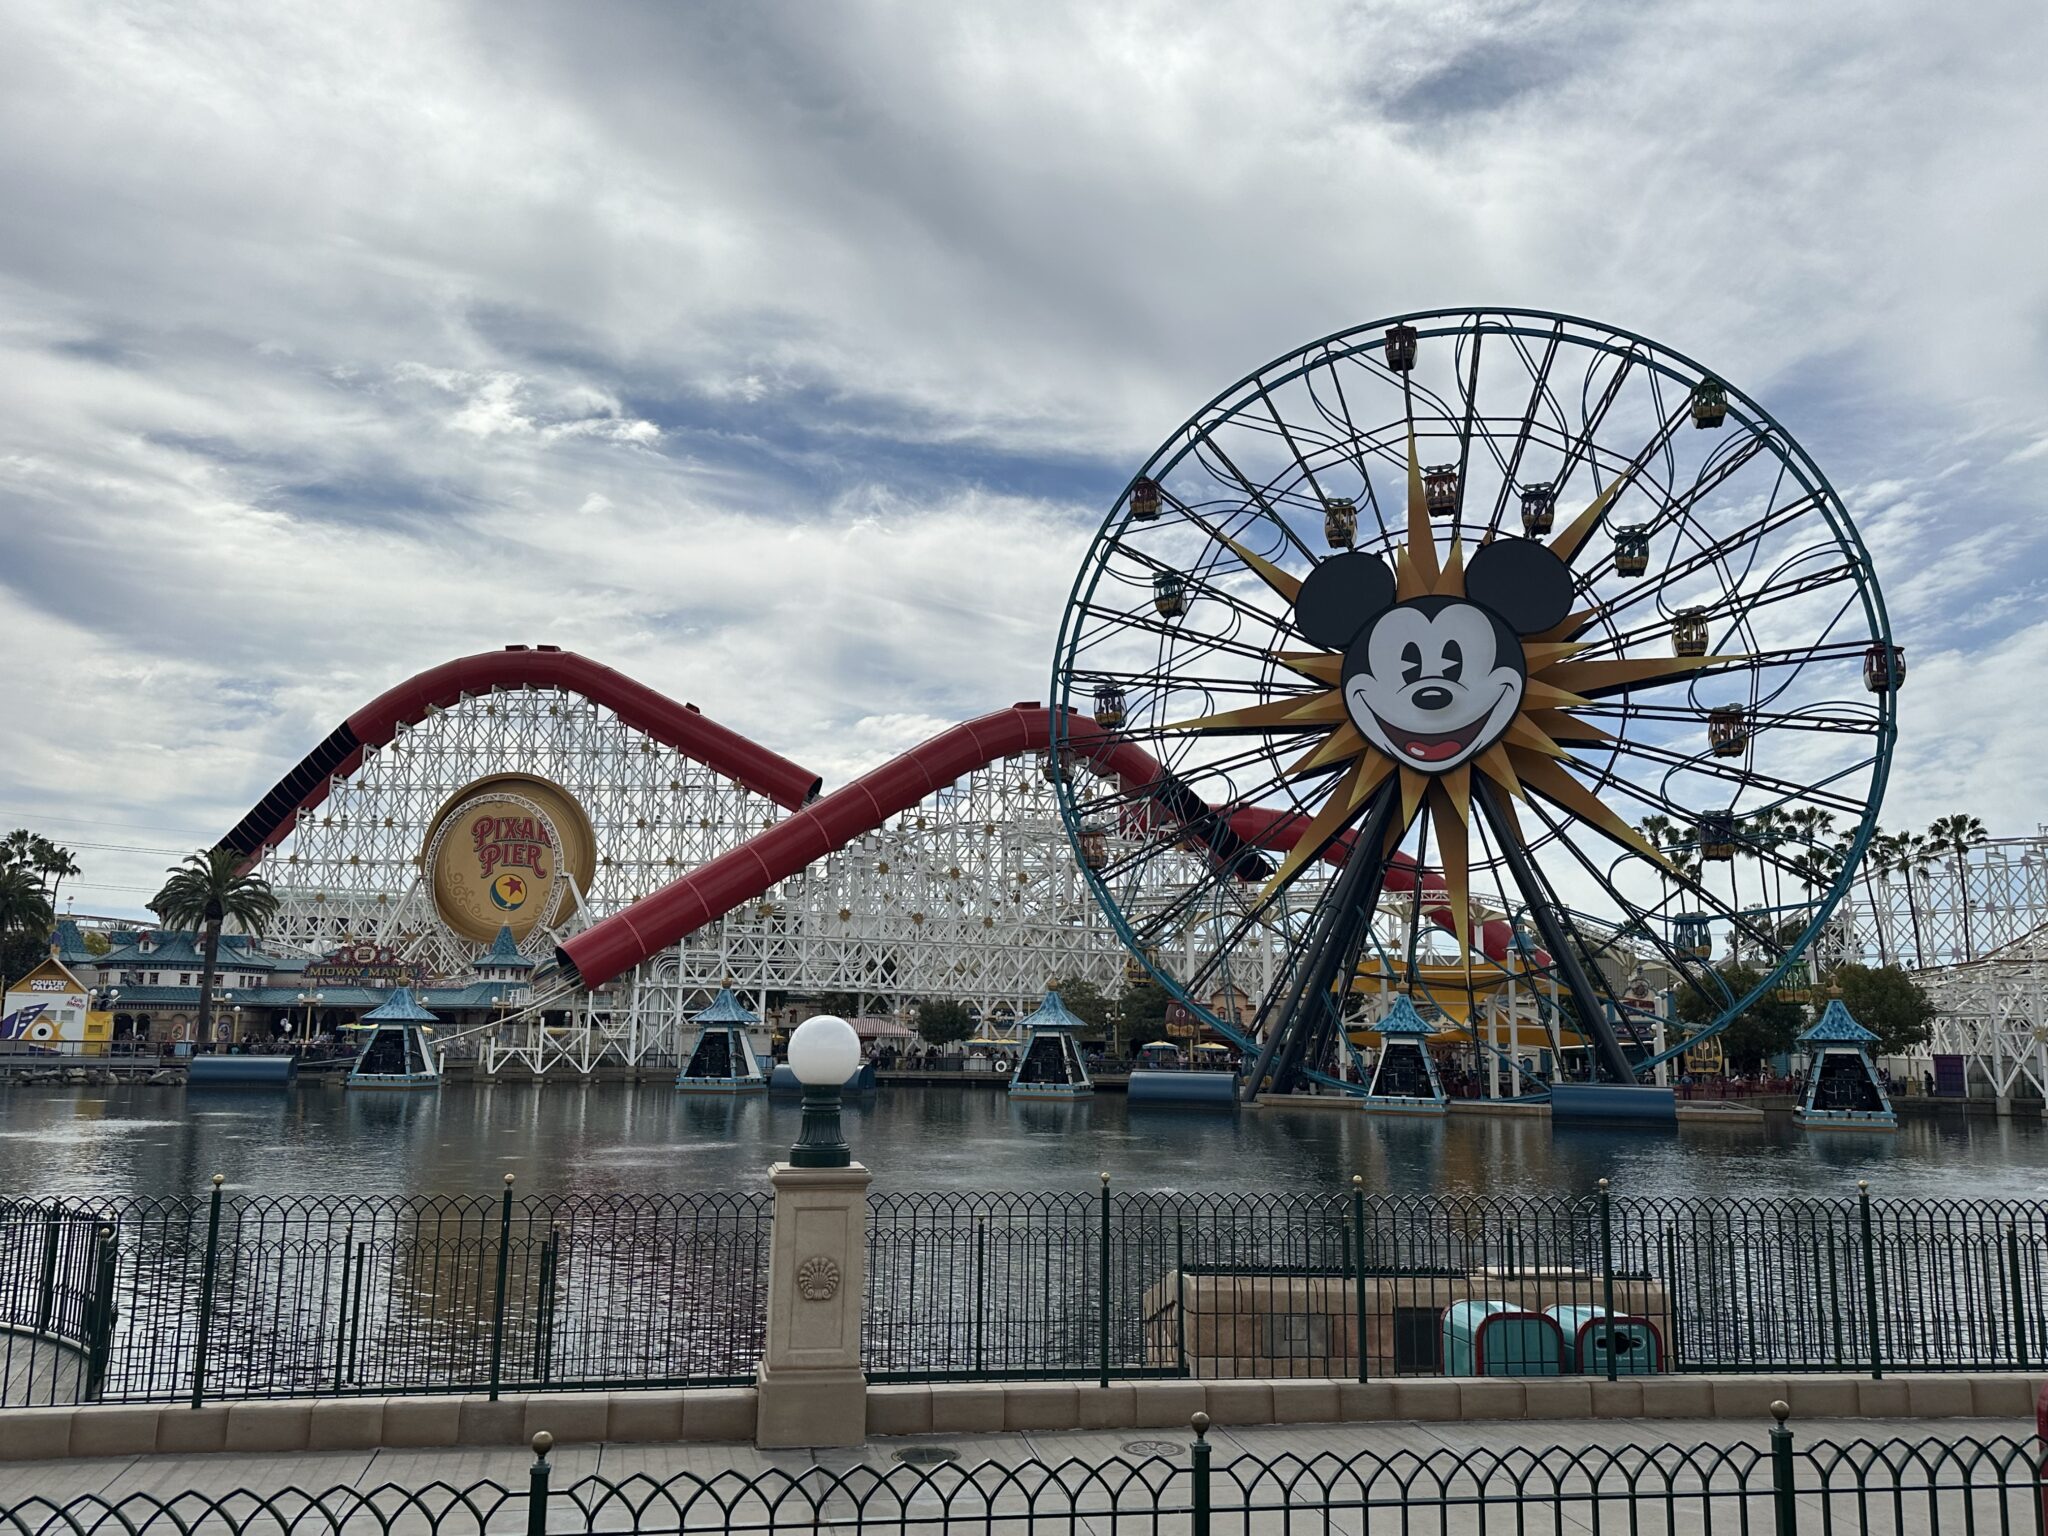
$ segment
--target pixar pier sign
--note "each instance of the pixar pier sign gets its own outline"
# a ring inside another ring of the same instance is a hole
[[[595,871],[594,839],[588,818],[576,800],[562,787],[533,775],[508,773],[477,780],[456,793],[433,818],[421,859],[438,916],[456,934],[476,944],[488,944],[507,925],[520,941],[536,927],[552,928],[575,910]]]

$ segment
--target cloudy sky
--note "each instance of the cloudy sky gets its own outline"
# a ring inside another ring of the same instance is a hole
[[[1089,531],[1149,449],[1223,384],[1310,337],[1403,309],[1478,303],[1564,310],[1614,321],[1707,362],[1767,402],[1825,466],[1868,538],[1912,668],[1888,824],[1967,807],[2009,835],[2048,817],[2048,519],[2046,100],[2037,83],[2048,26],[2040,3],[1326,3],[534,4],[0,3],[0,618],[0,824],[35,826],[81,848],[80,911],[136,912],[172,851],[211,842],[337,720],[394,680],[453,656],[514,641],[559,643],[621,668],[818,769],[832,784],[961,717],[1044,692],[1058,612]]]

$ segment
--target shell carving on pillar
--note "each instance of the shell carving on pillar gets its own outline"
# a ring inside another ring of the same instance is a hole
[[[797,1268],[795,1278],[797,1291],[804,1300],[821,1301],[832,1299],[840,1288],[841,1272],[837,1263],[829,1257],[818,1255],[805,1260]]]

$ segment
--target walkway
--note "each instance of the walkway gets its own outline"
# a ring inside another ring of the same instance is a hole
[[[436,1511],[455,1502],[455,1491],[491,1479],[514,1495],[442,1518],[443,1532],[525,1532],[530,1451],[519,1447],[131,1457],[0,1464],[0,1512],[32,1497],[62,1502],[84,1496],[154,1495],[353,1491],[443,1489],[429,1502]],[[857,1450],[776,1453],[741,1444],[576,1444],[554,1451],[549,1530],[630,1529],[631,1517],[618,1505],[582,1519],[561,1492],[583,1478],[753,1477],[775,1469],[795,1477],[816,1464],[838,1474],[864,1467],[883,1474],[940,1447],[958,1453],[959,1464],[1079,1461],[1093,1467],[1116,1458],[1170,1457],[1153,1481],[1169,1481],[1165,1503],[1185,1509],[1188,1435],[1155,1429],[878,1438]],[[1212,1430],[1218,1529],[1280,1532],[1283,1495],[1270,1481],[1253,1502],[1261,1509],[1249,1519],[1228,1509],[1238,1499],[1224,1469],[1237,1457],[1437,1457],[1439,1471],[1415,1480],[1424,1491],[1472,1454],[1549,1447],[1684,1446],[1766,1447],[1768,1425],[1711,1420],[1618,1419],[1217,1427]],[[1823,1440],[1944,1441],[2031,1436],[2031,1423],[1982,1419],[1811,1420],[1794,1426],[1802,1448]],[[1740,1501],[1730,1492],[1705,1519],[1700,1496],[1670,1502],[1646,1496],[1642,1527],[1674,1533],[1735,1529],[1744,1503],[1751,1531],[1773,1529],[1768,1492]],[[1113,1517],[1098,1484],[1078,1521],[1038,1511],[1044,1529],[1103,1536],[1115,1531],[1184,1530],[1185,1514],[1155,1524],[1126,1490]],[[1893,1536],[1961,1528],[1961,1496],[1943,1495],[1941,1521],[1931,1524],[1925,1493],[1894,1506],[1889,1497],[1872,1502],[1874,1528]],[[1516,1510],[1474,1508],[1468,1483],[1453,1503],[1412,1512],[1434,1536],[1515,1528]],[[870,1506],[863,1529],[937,1531],[945,1505],[929,1490],[912,1500],[908,1514]],[[1999,1530],[1998,1506],[2032,1529],[2032,1488],[2022,1485],[1975,1494],[1978,1529]],[[1613,1503],[1598,1511],[1568,1498],[1560,1511],[1569,1530],[1627,1529],[1628,1510]],[[662,1501],[644,1517],[651,1526],[714,1528],[724,1520],[704,1504],[684,1513]],[[262,1528],[328,1529],[325,1520],[288,1494]],[[386,1530],[430,1530],[424,1509],[386,1497]],[[854,1521],[860,1512],[845,1493],[819,1489],[826,1521]],[[774,1515],[778,1529],[811,1529],[806,1500],[800,1495]],[[1856,1529],[1853,1498],[1845,1490],[1832,1509],[1837,1534]],[[1356,1509],[1315,1521],[1313,1529],[1357,1531]],[[1802,1527],[1822,1531],[1822,1500],[1801,1496]],[[379,1524],[359,1507],[340,1529],[374,1532]],[[1005,1512],[1024,1513],[1025,1491],[1004,1496]],[[752,1526],[767,1512],[750,1498],[740,1514]],[[1524,1516],[1540,1529],[1553,1518],[1547,1505]],[[44,1523],[45,1510],[19,1514],[29,1532]],[[188,1505],[201,1530],[226,1528]],[[1768,1488],[1767,1465],[1749,1478],[1751,1489]],[[996,1528],[1022,1531],[1030,1525],[997,1517]],[[1383,1482],[1372,1497],[1395,1496]],[[1802,1487],[1814,1471],[1802,1460]]]

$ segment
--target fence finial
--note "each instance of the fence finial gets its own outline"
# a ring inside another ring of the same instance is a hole
[[[1111,1182],[1111,1174],[1107,1171],[1101,1171],[1099,1177],[1102,1184],[1106,1186]]]
[[[516,1176],[514,1173],[508,1172],[503,1177],[504,1184],[509,1187],[514,1184]]]
[[[220,1173],[215,1173],[212,1177],[211,1183],[217,1188],[225,1184],[225,1175]]]
[[[1197,1440],[1204,1440],[1211,1421],[1209,1416],[1203,1412],[1196,1412],[1191,1416],[1190,1423]]]
[[[1353,1189],[1362,1190],[1364,1185],[1364,1179],[1362,1174],[1354,1174],[1351,1179]]]
[[[551,1433],[543,1430],[535,1433],[531,1439],[530,1444],[537,1458],[545,1460],[551,1450],[554,1440]]]
[[[1781,1426],[1788,1420],[1791,1410],[1790,1405],[1785,1401],[1780,1399],[1772,1401],[1769,1405],[1769,1410],[1776,1422]]]

